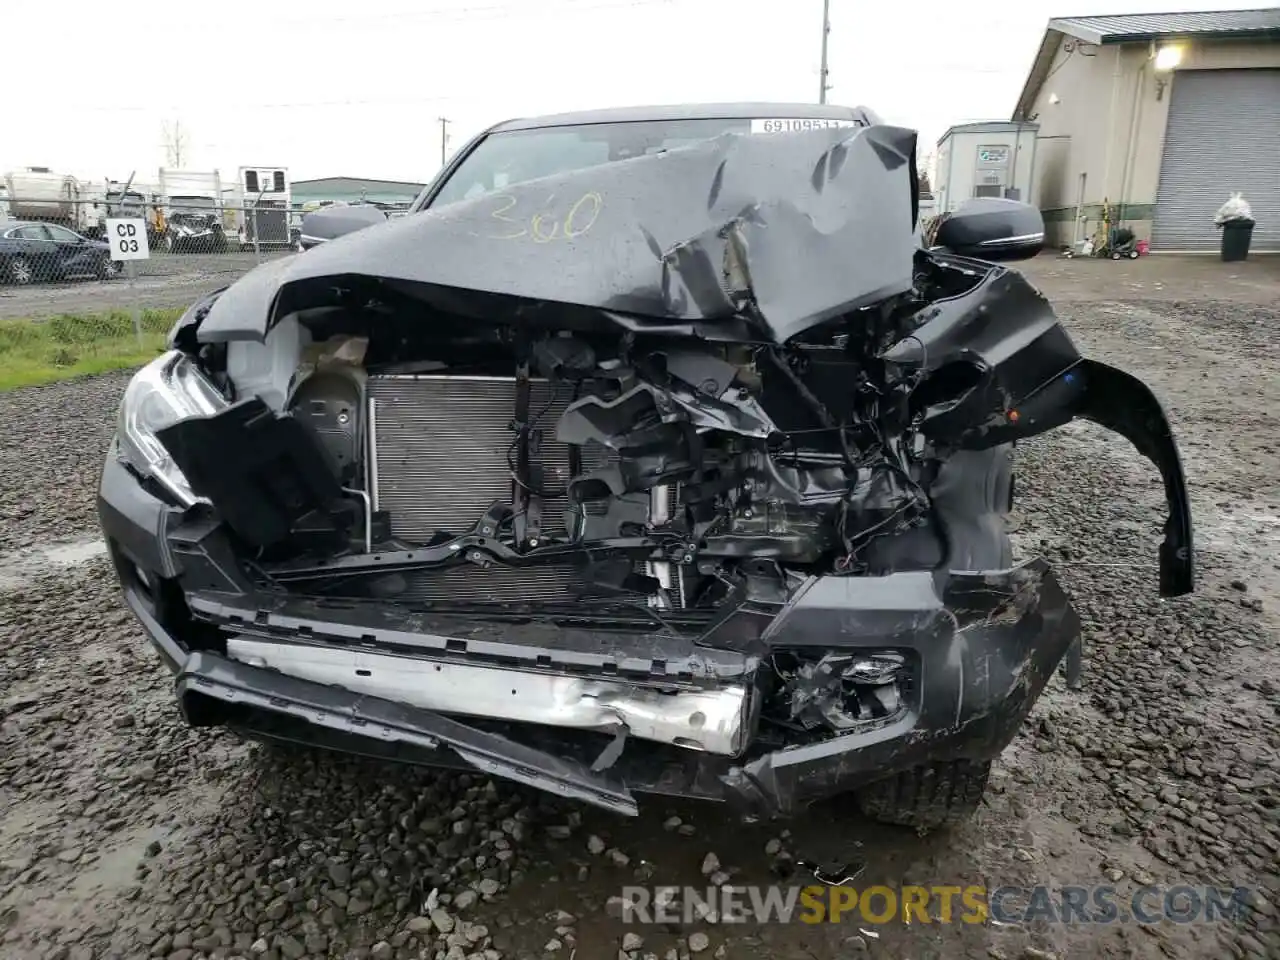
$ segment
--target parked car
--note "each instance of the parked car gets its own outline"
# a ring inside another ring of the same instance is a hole
[[[217,200],[200,196],[175,196],[169,198],[164,243],[167,252],[220,253],[225,252],[228,246]]]
[[[25,221],[2,221],[0,225],[0,281],[21,285],[43,280],[60,280],[78,276],[90,276],[109,280],[119,274],[121,263],[111,260],[107,242],[90,239],[59,225]]]
[[[1040,213],[1023,203],[978,203],[954,212],[926,250],[919,241],[915,132],[883,124],[869,110],[828,106],[735,104],[590,112],[501,123],[463,148],[404,218],[364,224],[345,207],[307,218],[327,239],[303,255],[272,261],[193,305],[174,327],[170,349],[128,385],[98,495],[101,526],[128,604],[176,678],[176,695],[189,723],[407,762],[474,769],[633,816],[643,792],[722,800],[752,814],[792,816],[813,800],[852,792],[866,814],[925,830],[964,818],[981,800],[992,761],[1012,739],[1056,668],[1079,676],[1080,620],[1044,558],[1014,562],[1005,521],[1012,498],[1012,444],[1083,417],[1129,438],[1162,473],[1169,513],[1159,553],[1159,592],[1172,597],[1193,589],[1192,532],[1185,479],[1167,419],[1153,393],[1135,377],[1080,355],[1044,298],[1008,262],[1034,255],[1044,242]]]

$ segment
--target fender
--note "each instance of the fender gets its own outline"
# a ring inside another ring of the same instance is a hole
[[[991,428],[965,447],[980,449],[1011,440],[1035,436],[1058,427],[1076,418],[1091,421],[1128,439],[1134,447],[1157,467],[1163,482],[1168,511],[1164,527],[1164,538],[1159,552],[1160,594],[1168,598],[1188,594],[1194,590],[1193,531],[1188,491],[1182,462],[1166,413],[1151,389],[1135,376],[1098,361],[1082,358],[1007,412],[1007,424]]]
[[[922,312],[921,325],[883,354],[885,361],[924,369],[925,378],[913,396],[923,435],[942,449],[982,450],[1045,433],[1078,418],[1092,421],[1128,439],[1161,472],[1168,508],[1160,552],[1160,595],[1170,597],[1185,595],[1195,588],[1191,513],[1184,470],[1167,415],[1151,389],[1139,379],[1105,363],[1082,357],[1047,301],[1021,274],[1004,268],[948,255],[935,261],[982,275],[966,292],[932,304]]]

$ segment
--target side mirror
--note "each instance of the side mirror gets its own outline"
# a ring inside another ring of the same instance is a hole
[[[305,214],[302,219],[300,231],[300,244],[304,250],[349,233],[386,221],[386,215],[374,205],[352,205],[348,206],[331,206]]]
[[[995,198],[975,198],[965,202],[953,212],[943,215],[934,230],[933,244],[960,255],[990,261],[1004,261],[1028,259],[1037,255],[1044,248],[1045,230],[1042,215],[1037,208],[1019,201]]]

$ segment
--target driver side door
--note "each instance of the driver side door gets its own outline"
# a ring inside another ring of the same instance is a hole
[[[96,246],[74,232],[61,226],[47,225],[46,228],[49,233],[53,248],[57,251],[60,273],[64,276],[95,273],[99,265],[100,255]]]

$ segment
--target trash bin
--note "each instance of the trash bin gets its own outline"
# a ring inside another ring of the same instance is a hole
[[[1228,262],[1243,261],[1247,259],[1254,224],[1253,220],[1241,220],[1226,221],[1222,226],[1221,253],[1221,261]]]

